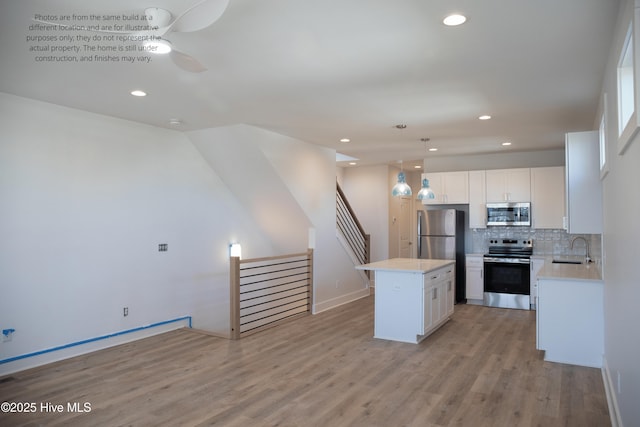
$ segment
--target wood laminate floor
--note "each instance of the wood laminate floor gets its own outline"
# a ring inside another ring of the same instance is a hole
[[[598,426],[610,426],[601,370],[546,362],[535,348],[535,312],[457,305],[453,319],[419,345],[373,339],[373,296],[235,341],[230,341],[183,329],[0,378],[0,401],[36,402],[39,411],[31,414],[0,414],[0,426],[211,426],[366,426],[370,427],[421,426]],[[90,403],[91,412],[67,413],[67,402]],[[40,403],[64,404],[65,413],[41,412]]]

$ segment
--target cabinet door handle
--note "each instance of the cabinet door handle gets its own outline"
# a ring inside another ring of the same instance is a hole
[[[449,281],[448,284],[448,291],[451,291],[451,281]]]
[[[432,294],[432,300],[438,299],[437,298],[437,288],[434,288]]]

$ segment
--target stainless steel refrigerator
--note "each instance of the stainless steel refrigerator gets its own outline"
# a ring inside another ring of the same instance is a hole
[[[424,259],[450,259],[456,261],[456,292],[455,297],[456,303],[466,302],[465,257],[465,240],[464,236],[465,228],[464,212],[454,209],[443,209],[433,210],[419,209],[417,213],[417,257]]]

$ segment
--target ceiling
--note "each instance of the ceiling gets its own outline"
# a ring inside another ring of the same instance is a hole
[[[209,70],[199,73],[187,72],[176,66],[167,56],[140,54],[151,57],[151,63],[99,62],[37,62],[27,35],[62,35],[64,31],[30,31],[35,14],[97,14],[124,15],[141,14],[148,5],[166,8],[176,16],[198,0],[112,0],[108,1],[64,0],[0,0],[0,91],[162,127],[190,130],[246,123],[330,148],[358,159],[359,165],[420,161],[426,157],[562,148],[565,131],[592,130],[620,1],[614,0],[232,0],[220,19],[205,29],[193,32],[173,32],[168,37],[175,46],[197,58]],[[452,11],[467,15],[468,21],[459,27],[443,26],[442,19]],[[149,94],[141,99],[129,95],[132,89],[142,89]],[[94,35],[98,33],[76,31],[74,35]],[[477,120],[483,114],[492,115],[491,120]],[[67,45],[81,47],[85,42],[75,41]],[[180,119],[181,125],[170,125],[170,119]],[[426,152],[429,147],[439,148],[437,152]]]

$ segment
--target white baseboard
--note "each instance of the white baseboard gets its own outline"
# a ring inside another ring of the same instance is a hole
[[[623,427],[622,421],[620,417],[619,407],[617,401],[617,396],[615,392],[615,388],[613,378],[608,367],[606,357],[603,357],[602,373],[605,390],[611,422],[612,427]]]
[[[349,303],[362,298],[366,297],[370,295],[370,290],[368,287],[351,293],[347,294],[325,301],[314,304],[313,310],[313,314],[315,314],[331,309],[335,308],[341,305]]]

